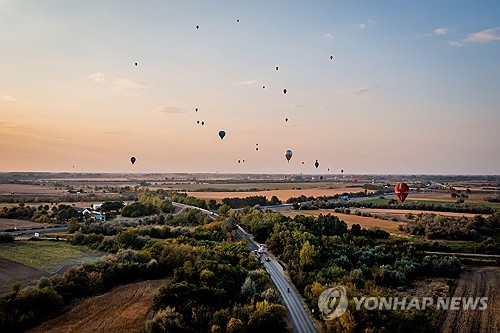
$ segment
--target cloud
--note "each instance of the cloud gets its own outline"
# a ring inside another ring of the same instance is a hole
[[[327,33],[322,36],[326,39],[334,39],[334,37],[331,33]]]
[[[0,101],[8,102],[11,101],[16,101],[18,100],[14,97],[7,95],[3,95],[5,96],[0,96]]]
[[[379,88],[379,86],[375,86],[371,85],[373,86],[363,86],[341,90],[339,94],[344,97],[350,98],[353,97],[357,97],[361,95],[365,94]]]
[[[240,81],[242,82],[235,83],[235,85],[253,85],[258,83],[258,81],[256,80],[246,80],[244,81]]]
[[[449,29],[445,28],[438,28],[436,29],[432,32],[436,35],[444,36],[445,35],[449,32]]]
[[[355,28],[359,30],[363,30],[367,28],[370,25],[376,22],[372,21],[374,20],[368,20],[363,23],[354,24]]]
[[[500,41],[500,27],[496,27],[498,28],[487,29],[477,32],[469,34],[464,40],[463,38],[463,42],[472,43],[485,43],[493,41]]]
[[[115,93],[136,96],[143,95],[148,92],[147,91],[147,84],[136,81],[125,79],[116,79],[114,82],[114,89]]]
[[[500,26],[495,28],[487,29],[477,32],[472,33],[468,35],[464,38],[458,41],[450,41],[449,44],[453,46],[461,46],[467,44],[475,44],[480,43],[482,44],[494,41],[500,41]]]
[[[156,108],[157,113],[158,112],[170,114],[175,114],[184,113],[184,110],[180,108],[172,106],[163,106]]]
[[[89,75],[89,78],[96,83],[102,84],[106,83],[105,74],[99,72],[97,73],[96,73]]]

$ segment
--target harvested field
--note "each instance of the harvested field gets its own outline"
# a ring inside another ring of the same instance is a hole
[[[396,222],[373,218],[374,217],[364,217],[352,214],[347,214],[337,213],[332,210],[323,209],[319,210],[312,210],[290,211],[282,212],[282,214],[286,216],[293,217],[298,215],[315,216],[331,214],[346,222],[350,228],[353,224],[359,224],[363,228],[378,227],[387,231],[393,234],[403,234],[405,233],[397,229],[399,225],[405,225],[405,222]]]
[[[319,196],[331,196],[348,192],[357,192],[362,191],[362,188],[337,188],[333,189],[323,188],[308,188],[306,189],[288,189],[264,191],[242,192],[188,192],[188,195],[207,200],[213,199],[220,203],[225,198],[232,198],[236,197],[240,198],[244,198],[252,196],[266,196],[267,199],[271,199],[273,195],[283,202],[292,197],[298,197],[302,195],[309,197],[310,196],[318,197]]]
[[[388,209],[368,208],[352,208],[353,212],[354,211],[358,210],[363,213],[369,213],[373,214],[391,216],[389,217],[404,218],[405,214],[411,213],[415,215],[422,213],[425,214],[429,214],[433,213],[437,215],[440,215],[454,217],[463,217],[461,216],[469,217],[473,217],[479,214],[466,213],[446,212],[431,211],[411,210]],[[488,216],[487,214],[483,214],[483,216]]]
[[[144,326],[147,314],[152,306],[154,297],[164,281],[160,280],[151,280],[120,286],[113,289],[105,294],[89,298],[70,309],[67,313],[46,322],[34,329],[27,331],[33,333],[52,332],[56,333],[63,332],[139,332]]]
[[[487,304],[487,309],[482,311],[476,310],[441,311],[439,314],[439,320],[440,326],[438,331],[445,333],[466,333],[470,332],[487,333],[493,333],[500,332],[500,293],[498,287],[500,284],[500,267],[466,267],[463,271],[456,287],[453,293],[452,297],[488,297]]]
[[[48,274],[35,268],[18,263],[4,258],[0,258],[0,294],[2,294],[9,291],[12,284],[19,282],[24,283],[41,277]]]
[[[0,231],[4,231],[10,229],[16,229],[14,228],[20,229],[41,228],[45,227],[48,225],[42,223],[32,222],[28,220],[24,220],[10,219],[0,218]]]

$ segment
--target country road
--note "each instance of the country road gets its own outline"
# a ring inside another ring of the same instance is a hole
[[[287,280],[282,267],[276,260],[266,254],[262,254],[260,258],[269,258],[269,262],[264,260],[264,266],[271,277],[275,285],[281,294],[294,328],[294,331],[298,333],[310,333],[317,332],[309,315],[302,303],[299,295],[292,283]],[[260,247],[253,239],[252,235],[247,233],[247,232],[239,226],[236,231],[238,237],[242,239],[244,235],[246,237],[248,246],[251,251],[256,250]],[[219,216],[216,213],[196,207],[172,202],[173,205],[178,207],[196,209],[200,210],[215,219]]]

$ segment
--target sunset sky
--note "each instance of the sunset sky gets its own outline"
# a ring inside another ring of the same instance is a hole
[[[288,0],[222,1],[138,1],[0,0],[0,171],[139,172],[329,173],[336,173],[411,174],[500,174],[500,1],[490,1],[292,1]],[[287,148],[295,153],[289,164],[284,157]],[[222,141],[218,135],[219,129],[228,132]],[[134,166],[130,162],[131,155],[138,159]],[[316,159],[321,163],[318,169],[313,166]]]

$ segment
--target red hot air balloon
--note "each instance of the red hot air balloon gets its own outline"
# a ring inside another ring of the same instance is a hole
[[[408,185],[406,183],[402,182],[401,182],[397,184],[396,185],[394,189],[396,195],[401,202],[402,203],[404,203],[405,200],[408,195],[410,190]]]
[[[334,56],[332,55],[330,55],[330,60],[333,60],[334,58]]]

